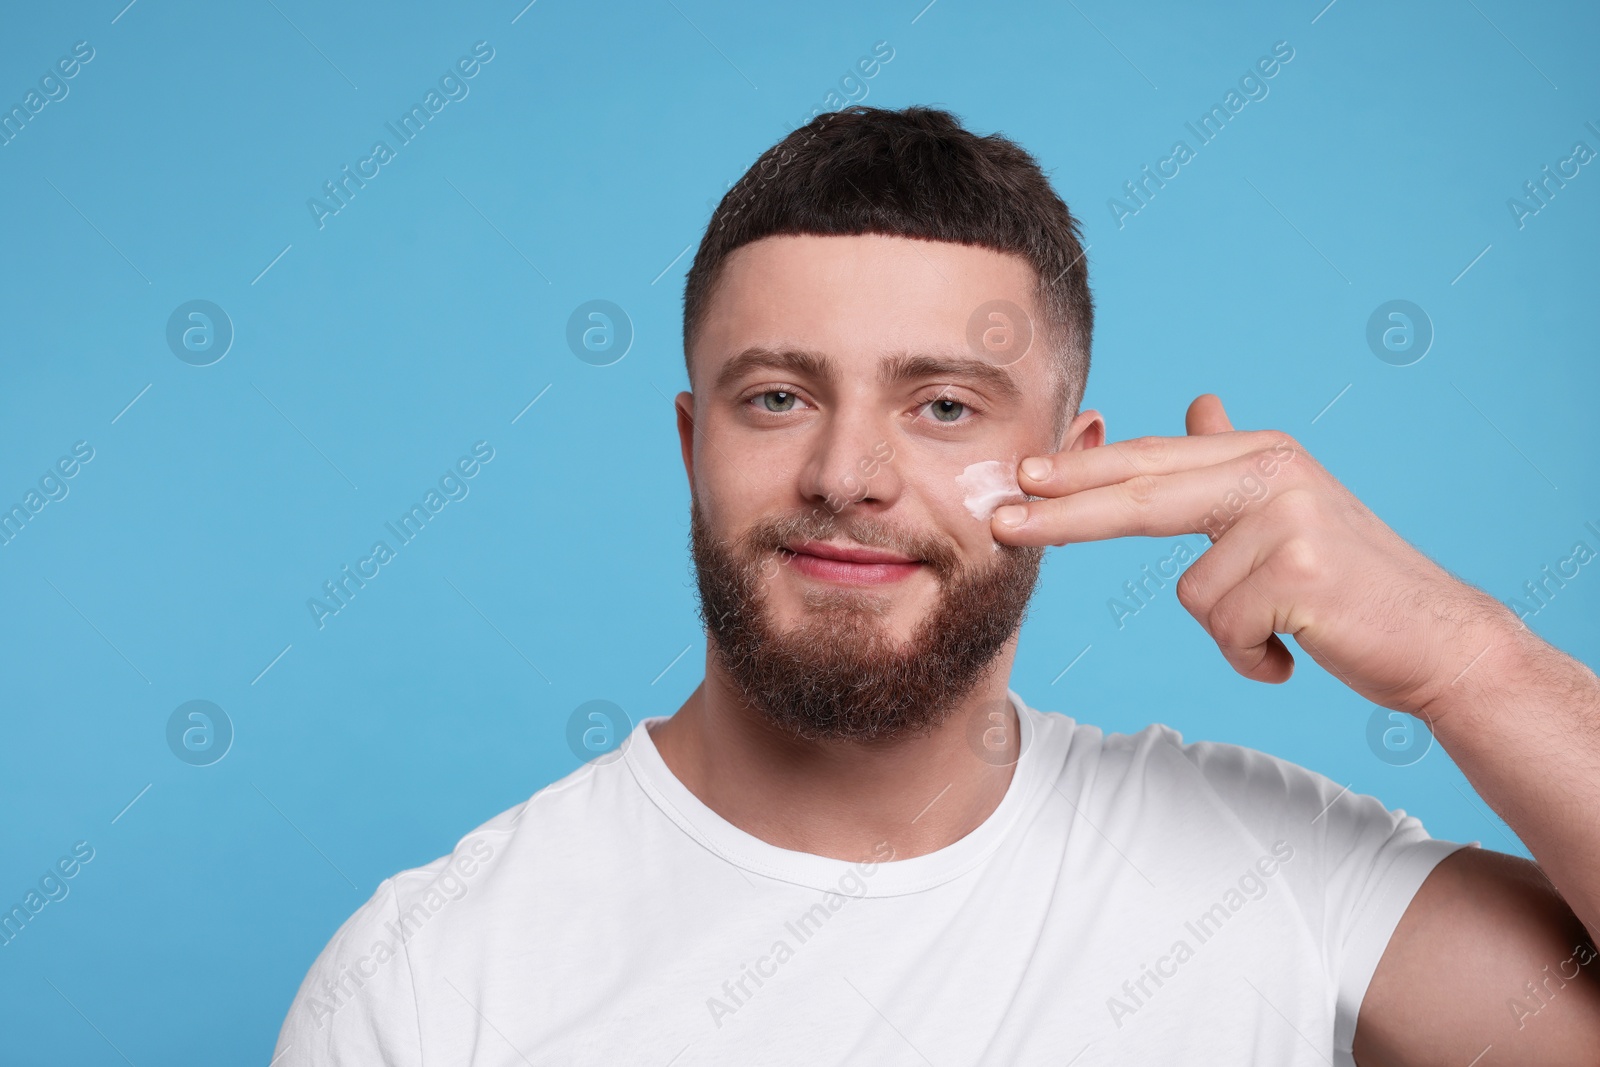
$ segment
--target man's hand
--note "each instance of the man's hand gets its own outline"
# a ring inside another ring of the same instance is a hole
[[[1206,393],[1189,405],[1186,437],[1147,437],[1023,460],[1018,480],[1024,492],[1047,499],[1000,508],[991,521],[995,539],[1007,544],[1041,546],[1132,536],[1160,537],[1204,533],[1215,543],[1177,582],[1177,598],[1208,632],[1238,673],[1263,682],[1283,682],[1292,672],[1294,658],[1277,634],[1291,634],[1314,659],[1366,699],[1392,709],[1438,718],[1433,702],[1489,647],[1506,641],[1523,626],[1505,606],[1451,576],[1393,532],[1287,435],[1276,431],[1234,431],[1218,397]]]
[[[1594,1064],[1600,1035],[1600,963],[1551,978],[1551,969],[1576,958],[1592,961],[1600,932],[1600,680],[1582,664],[1539,640],[1507,607],[1448,574],[1394,533],[1284,433],[1234,431],[1217,397],[1207,394],[1189,406],[1186,438],[1149,437],[1022,460],[1019,486],[1040,500],[999,508],[991,523],[996,541],[1039,546],[1130,536],[1208,535],[1214,543],[1178,580],[1177,596],[1242,675],[1282,683],[1292,672],[1293,658],[1276,633],[1292,634],[1314,659],[1370,702],[1424,717],[1465,776],[1525,842],[1539,864],[1476,849],[1457,851],[1437,866],[1414,896],[1383,955],[1361,1007],[1354,1045],[1359,1063],[1381,1067],[1427,1063],[1549,1065]]]

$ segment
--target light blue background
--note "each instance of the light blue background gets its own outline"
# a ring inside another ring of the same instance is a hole
[[[1286,429],[1398,531],[1463,578],[1508,599],[1600,524],[1593,298],[1600,172],[1589,165],[1519,230],[1505,202],[1600,123],[1593,6],[1470,2],[1166,3],[745,5],[704,0],[363,5],[101,1],[8,11],[0,38],[0,102],[8,109],[79,39],[96,55],[1,153],[0,504],[10,508],[79,439],[96,455],[0,554],[4,699],[0,903],[9,908],[80,839],[94,858],[0,955],[5,1062],[180,1064],[265,1062],[291,996],[318,949],[384,877],[445,853],[462,833],[577,766],[565,726],[580,703],[608,698],[637,718],[673,711],[699,680],[704,657],[687,558],[687,497],[668,398],[682,387],[681,282],[714,200],[770,144],[805,119],[877,40],[894,48],[864,102],[947,105],[978,132],[1005,131],[1035,153],[1084,222],[1100,319],[1087,403],[1106,413],[1113,438],[1180,432],[1188,400],[1215,390],[1238,426]],[[1135,540],[1051,550],[1012,682],[1030,703],[1121,731],[1152,722],[1281,754],[1421,817],[1434,835],[1522,851],[1438,748],[1411,767],[1389,767],[1367,748],[1368,706],[1304,658],[1288,686],[1267,688],[1237,678],[1167,590],[1119,631],[1105,603],[1171,544]],[[305,604],[480,439],[496,458],[321,631]],[[1296,50],[1270,86],[1121,230],[1106,204],[1281,39]],[[320,231],[305,204],[481,39],[495,58]],[[1529,623],[1558,646],[1595,661],[1600,569],[1587,568]],[[164,341],[172,309],[193,298],[222,305],[237,331],[230,353],[208,368],[179,362]],[[192,698],[220,704],[237,729],[231,752],[211,767],[186,766],[166,746],[167,717]],[[568,314],[595,297],[624,306],[638,336],[620,363],[591,367],[566,348]],[[1395,368],[1367,349],[1368,314],[1397,297],[1425,307],[1437,336],[1422,362]]]

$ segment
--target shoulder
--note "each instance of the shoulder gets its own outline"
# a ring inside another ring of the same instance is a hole
[[[617,762],[589,764],[470,830],[443,856],[385,879],[366,902],[344,921],[318,955],[301,984],[283,1024],[275,1054],[280,1067],[366,1062],[406,1065],[419,1062],[418,992],[424,975],[454,941],[469,956],[482,947],[471,943],[496,934],[497,917],[517,908],[549,882],[585,869],[585,854],[626,851],[623,843],[605,834],[625,796],[627,769]]]
[[[1057,791],[1148,871],[1174,871],[1173,877],[1188,877],[1211,857],[1272,856],[1332,971],[1341,975],[1345,999],[1356,996],[1402,911],[1433,867],[1463,843],[1432,837],[1418,818],[1317,771],[1248,746],[1208,740],[1189,741],[1169,725],[1153,724],[1131,734],[1106,733],[1062,717],[1072,737],[1061,763]],[[1187,869],[1176,858],[1188,858]]]
[[[1178,730],[1158,722],[1131,733],[1109,733],[1056,713],[1037,711],[1038,720],[1047,724],[1046,735],[1064,731],[1071,740],[1055,748],[1059,762],[1057,790],[1079,805],[1140,827],[1142,837],[1159,830],[1230,837],[1270,849],[1284,840],[1294,849],[1338,866],[1356,851],[1382,851],[1431,840],[1419,819],[1313,769],[1245,745],[1211,740],[1186,740]]]
[[[400,872],[391,878],[393,903],[408,936],[414,937],[423,924],[484,926],[485,914],[512,905],[533,891],[545,890],[611,862],[607,857],[625,857],[638,827],[643,798],[623,759],[589,763],[462,835],[450,852],[425,865]]]
[[[396,916],[394,879],[385,879],[367,901],[342,923],[305,975],[282,1026],[274,1053],[274,1062],[287,1066],[342,1063],[353,1057],[399,1065],[419,1063],[417,1023],[405,1008],[412,1003],[412,976],[400,941],[389,932]]]
[[[1145,807],[1169,802],[1188,806],[1199,800],[1237,814],[1257,811],[1264,807],[1308,809],[1308,815],[1316,815],[1347,790],[1317,771],[1245,745],[1207,740],[1189,741],[1175,728],[1156,722],[1130,733],[1107,732],[1056,712],[1034,712],[1048,734],[1066,734],[1070,739],[1057,747],[1060,777],[1081,792],[1095,794],[1107,800],[1136,800]]]

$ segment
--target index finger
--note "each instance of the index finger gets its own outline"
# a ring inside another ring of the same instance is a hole
[[[1022,460],[1018,483],[1024,492],[1035,496],[1054,497],[1119,483],[1134,477],[1166,475],[1220,464],[1257,452],[1278,450],[1281,459],[1296,446],[1287,435],[1277,431],[1227,431],[1187,437],[1146,436],[1086,449],[1072,450]],[[1037,476],[1037,464],[1044,464],[1044,474]]]
[[[1207,533],[1208,518],[1223,510],[1231,527],[1246,503],[1256,507],[1270,495],[1266,482],[1277,474],[1280,462],[1269,455],[1247,455],[1204,468],[1179,470],[1168,474],[1140,474],[1114,483],[1049,499],[1038,499],[997,509],[992,519],[992,531],[997,541],[1015,545],[1058,545],[1133,536],[1154,537]],[[1244,503],[1233,505],[1232,497],[1239,497]]]

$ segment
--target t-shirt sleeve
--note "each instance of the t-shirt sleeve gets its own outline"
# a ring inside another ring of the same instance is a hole
[[[367,902],[343,923],[308,971],[283,1023],[272,1060],[274,1067],[352,1067],[381,1064],[391,1067],[421,1067],[420,1040],[414,983],[405,944],[401,941],[394,881],[386,879]]]
[[[1181,743],[1178,748],[1205,779],[1210,789],[1265,849],[1282,840],[1296,849],[1295,860],[1281,869],[1321,950],[1328,979],[1336,996],[1335,1047],[1347,1053],[1351,1048],[1360,1005],[1386,945],[1409,904],[1436,863],[1466,844],[1431,837],[1419,820],[1400,809],[1389,809],[1375,796],[1353,792],[1321,774],[1266,753],[1241,746],[1211,742]]]

